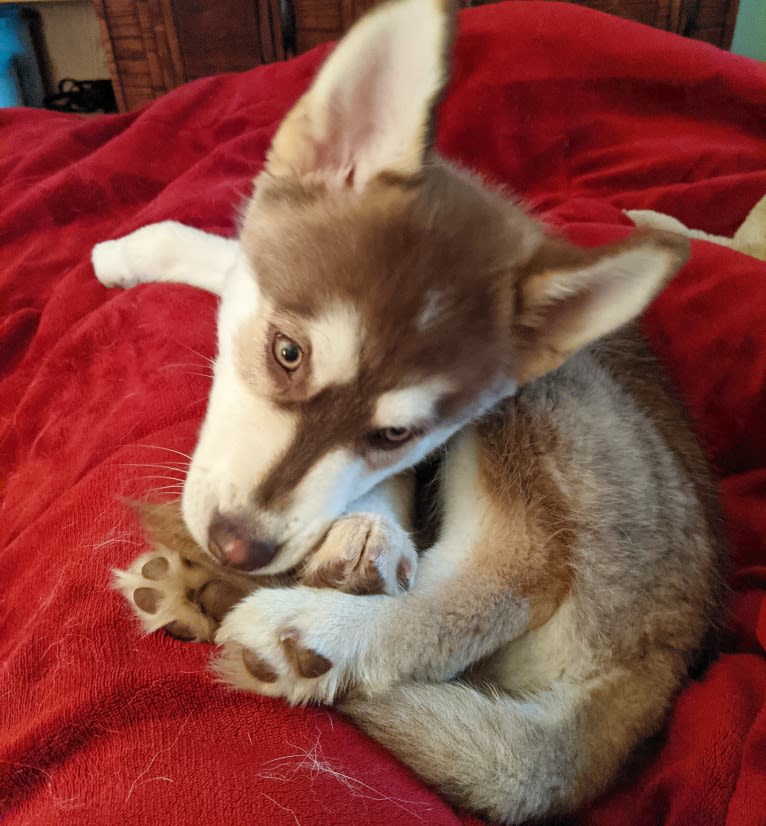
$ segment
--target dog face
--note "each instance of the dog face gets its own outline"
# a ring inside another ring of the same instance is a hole
[[[224,289],[219,317],[219,348],[209,406],[185,487],[183,505],[185,519],[196,540],[235,566],[265,574],[291,569],[313,547],[350,503],[383,479],[415,463],[524,382],[557,367],[571,353],[637,314],[683,258],[684,243],[662,236],[648,236],[589,254],[549,238],[541,227],[512,202],[437,158],[431,146],[433,108],[445,82],[452,14],[433,0],[401,0],[376,10],[349,33],[279,129],[245,215],[241,236],[241,256]]]

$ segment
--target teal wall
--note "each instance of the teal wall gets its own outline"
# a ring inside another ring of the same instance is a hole
[[[759,59],[766,60],[766,0],[741,0],[731,50],[735,53]]]

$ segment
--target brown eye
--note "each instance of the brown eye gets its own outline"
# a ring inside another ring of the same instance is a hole
[[[281,334],[277,334],[274,340],[273,349],[273,353],[276,360],[284,369],[291,372],[297,369],[303,358],[303,352],[299,345],[294,341]]]
[[[393,449],[400,446],[410,440],[415,434],[413,430],[409,428],[399,427],[388,427],[375,431],[369,435],[368,439],[372,446],[381,449]]]

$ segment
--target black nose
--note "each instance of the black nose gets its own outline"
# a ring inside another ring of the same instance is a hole
[[[276,545],[256,536],[254,531],[250,529],[241,521],[235,518],[216,513],[211,521],[208,531],[208,547],[211,553],[225,565],[241,570],[252,571],[264,567],[275,557]]]

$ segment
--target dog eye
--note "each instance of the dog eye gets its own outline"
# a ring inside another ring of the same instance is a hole
[[[292,372],[296,370],[303,360],[303,352],[299,345],[294,341],[279,333],[275,337],[273,345],[273,354],[277,362],[286,370]]]
[[[390,427],[377,430],[371,433],[368,438],[371,445],[379,449],[392,449],[400,446],[408,441],[415,435],[415,431],[409,428],[399,427]]]

